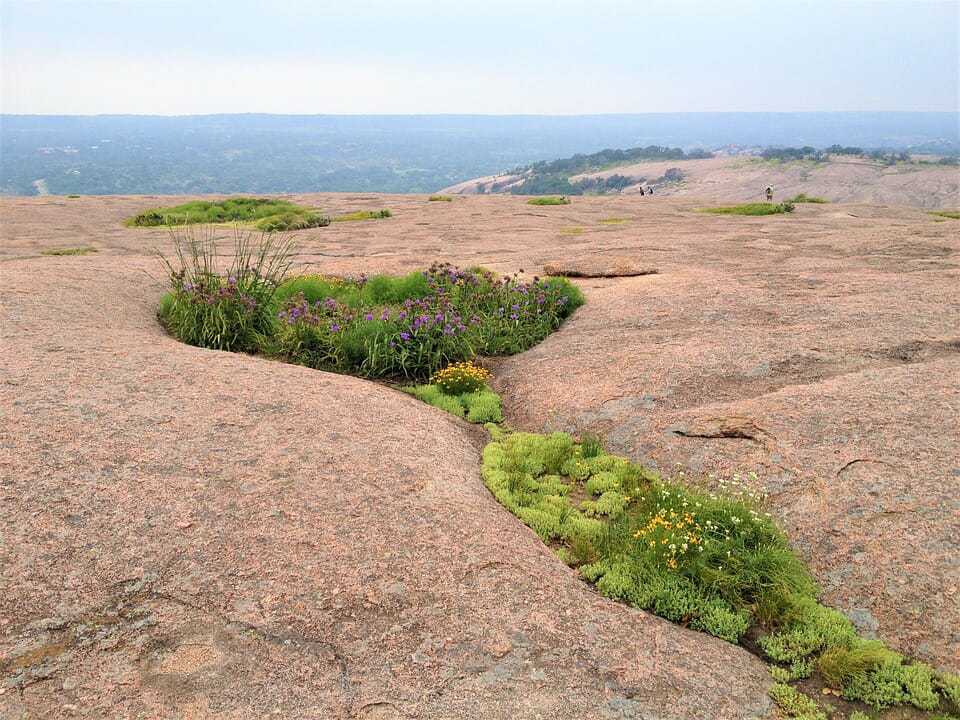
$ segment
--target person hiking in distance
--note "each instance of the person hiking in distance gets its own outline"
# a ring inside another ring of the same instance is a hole
[[[768,186],[765,191],[766,200],[769,202],[773,200],[773,190],[771,186]]]

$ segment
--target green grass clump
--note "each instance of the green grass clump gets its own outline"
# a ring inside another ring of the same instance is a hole
[[[69,199],[77,199],[81,197],[79,194],[70,194],[66,196]]]
[[[380,275],[355,279],[316,275],[304,275],[288,279],[277,290],[276,297],[278,301],[283,302],[301,294],[308,303],[312,304],[331,297],[341,304],[355,309],[367,306],[398,305],[409,299],[417,300],[426,296],[430,293],[428,278],[423,272],[417,271],[402,276]]]
[[[627,222],[627,218],[613,217],[608,218],[602,218],[599,222],[605,225],[616,225],[623,224]]]
[[[802,203],[825,204],[829,203],[829,201],[821,197],[809,196],[803,193],[799,193],[785,202],[790,203]]]
[[[271,235],[263,235],[257,240],[249,232],[235,229],[233,235],[233,259],[230,265],[222,270],[218,266],[220,239],[210,227],[198,233],[188,228],[175,231],[173,235],[174,255],[172,259],[160,256],[170,281],[171,291],[162,298],[158,311],[158,318],[171,334],[187,344],[213,349],[252,352],[259,350],[276,329],[277,323],[274,295],[291,265],[292,244],[288,241],[275,241]]]
[[[717,214],[756,216],[779,214],[793,212],[794,206],[789,202],[781,203],[777,204],[764,202],[758,203],[748,203],[739,205],[705,208],[701,211],[708,213]]]
[[[42,255],[49,256],[79,256],[98,252],[97,249],[91,246],[77,246],[79,247],[57,248],[46,249],[41,252]]]
[[[485,387],[475,391],[453,395],[445,393],[438,385],[430,384],[405,387],[403,390],[424,402],[476,424],[496,423],[503,422],[502,409],[500,397],[490,389]]]
[[[142,212],[127,221],[127,225],[140,227],[173,226],[199,224],[213,224],[233,222],[242,223],[252,223],[256,228],[268,232],[296,230],[329,225],[329,218],[308,207],[297,205],[288,201],[264,198],[239,197],[218,201],[194,201],[171,207],[156,208]]]
[[[542,197],[535,197],[528,200],[527,203],[531,205],[542,206],[569,205],[572,201],[566,196],[544,196]]]
[[[951,219],[960,219],[960,211],[933,211],[928,214]]]
[[[376,219],[382,219],[391,217],[393,213],[388,209],[384,209],[377,211],[357,211],[333,217],[333,222],[349,222]]]
[[[778,706],[785,716],[797,720],[828,720],[828,715],[815,700],[784,683],[775,683],[768,691],[770,696]]]
[[[428,198],[430,202],[452,202],[453,198],[447,195],[432,195]]]
[[[578,236],[583,234],[585,230],[583,227],[567,227],[559,229],[559,233],[562,235],[567,236]]]

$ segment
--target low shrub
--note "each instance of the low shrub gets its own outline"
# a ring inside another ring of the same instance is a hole
[[[544,196],[542,197],[537,197],[529,199],[527,203],[531,205],[542,206],[569,205],[572,201],[566,196]]]
[[[785,202],[790,203],[802,203],[825,204],[829,203],[829,201],[820,197],[808,196],[803,193],[799,193]]]
[[[430,202],[452,202],[453,198],[447,195],[432,195],[428,198]]]
[[[126,225],[141,227],[170,226],[235,222],[242,223],[253,223],[257,229],[269,232],[294,230],[329,225],[329,218],[318,213],[314,209],[282,200],[263,198],[238,197],[219,201],[194,201],[171,207],[164,207],[147,210],[127,220]]]
[[[69,199],[77,199],[81,197],[79,194],[70,194],[66,196]]]
[[[384,209],[377,211],[358,211],[332,217],[333,222],[347,222],[389,218],[393,215],[389,209]]]
[[[627,222],[627,218],[613,217],[608,218],[602,218],[599,222],[605,225],[618,225],[623,224]]]
[[[940,217],[951,219],[960,219],[960,211],[933,211],[928,214]]]
[[[794,206],[790,201],[777,204],[765,202],[740,204],[740,205],[705,208],[701,211],[713,214],[727,214],[753,216],[759,216],[777,214],[789,213],[794,211]]]
[[[79,247],[57,248],[52,248],[41,251],[41,254],[47,256],[78,256],[96,253],[97,249],[91,246],[77,246]]]
[[[233,235],[233,260],[223,272],[218,266],[218,242],[222,241],[209,226],[205,231],[196,232],[189,228],[173,231],[174,258],[170,259],[160,255],[171,284],[171,291],[161,302],[158,312],[160,320],[171,334],[187,344],[214,349],[253,352],[261,348],[265,338],[272,337],[276,327],[276,314],[273,296],[291,266],[292,242],[266,234],[255,237],[249,232],[235,229]]]
[[[434,373],[431,379],[431,383],[439,387],[441,391],[449,395],[459,395],[477,391],[484,387],[491,376],[489,371],[476,365],[471,361],[463,361],[448,366]]]

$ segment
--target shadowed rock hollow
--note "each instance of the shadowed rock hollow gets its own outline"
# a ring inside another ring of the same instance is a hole
[[[121,219],[157,203],[151,198],[0,199],[4,219],[0,263],[0,471],[4,508],[0,605],[1,716],[42,717],[69,710],[94,716],[195,717],[572,717],[744,718],[770,715],[765,666],[745,651],[598,597],[488,494],[478,476],[479,439],[461,423],[384,386],[250,357],[186,347],[165,336],[153,316],[163,286],[149,248],[167,245],[164,231],[123,228]],[[689,204],[622,198],[575,199],[573,206],[534,210],[515,197],[456,198],[453,203],[428,203],[426,198],[340,195],[298,197],[331,212],[390,206],[392,219],[301,232],[301,259],[328,272],[403,270],[440,260],[536,273],[545,262],[625,258],[660,275],[581,281],[589,302],[563,329],[529,352],[500,362],[496,377],[516,427],[603,431],[612,450],[694,472],[757,471],[773,495],[773,507],[824,586],[826,600],[893,645],[957,670],[957,504],[958,461],[957,228],[913,210],[859,206],[804,207],[788,218],[703,217]],[[86,257],[40,257],[42,248],[92,244],[100,252]]]

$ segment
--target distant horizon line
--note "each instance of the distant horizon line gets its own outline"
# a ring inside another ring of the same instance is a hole
[[[256,111],[163,114],[157,113],[0,113],[0,118],[74,117],[83,118],[108,118],[127,117],[150,118],[228,117],[247,116],[294,117],[448,117],[529,118],[569,118],[624,117],[678,115],[848,115],[865,114],[954,115],[960,117],[960,110],[787,110],[767,111],[745,110],[699,110],[690,111],[609,112],[587,113],[479,113],[461,112],[439,113],[340,113],[329,112],[307,113],[264,112]]]

